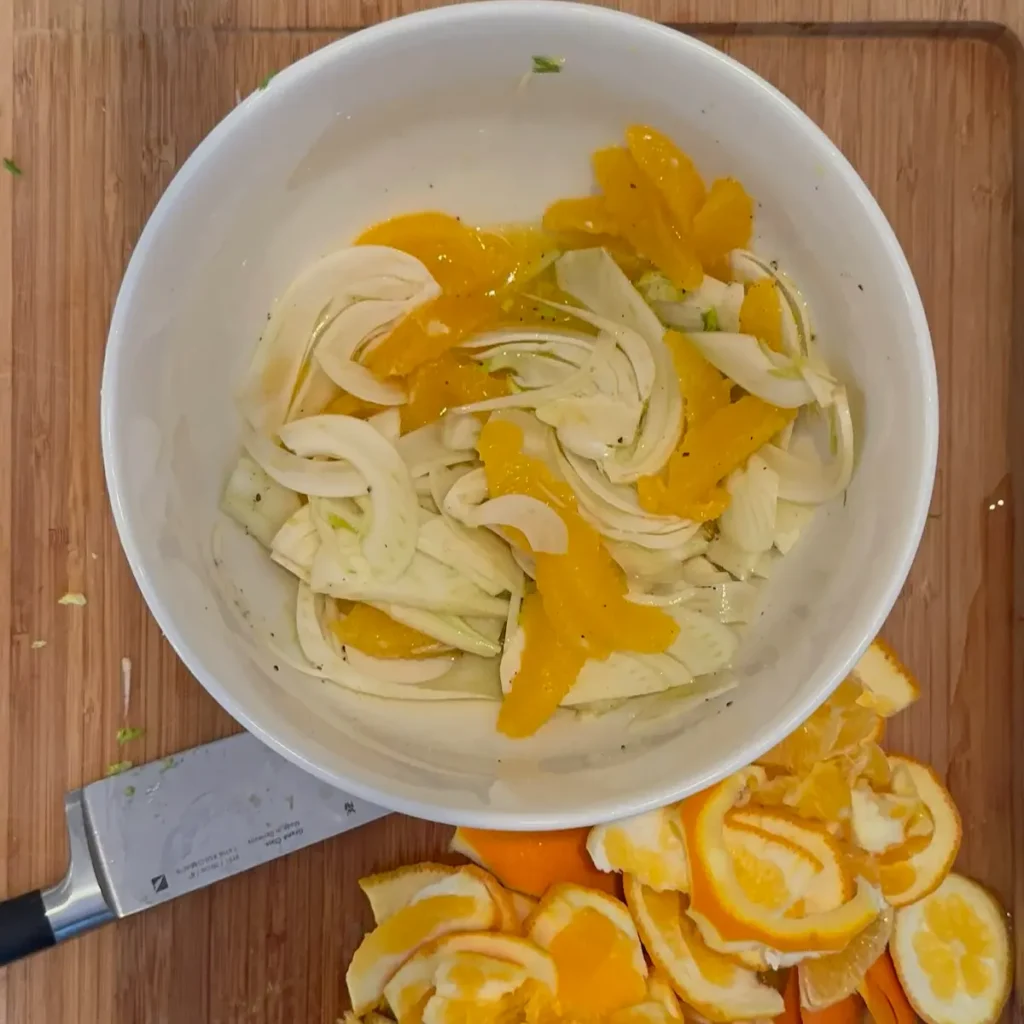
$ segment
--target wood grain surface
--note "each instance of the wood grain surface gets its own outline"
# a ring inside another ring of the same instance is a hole
[[[64,872],[66,853],[61,797],[124,756],[139,762],[226,734],[236,727],[180,665],[145,610],[119,549],[106,501],[98,438],[98,394],[106,330],[121,274],[145,219],[172,176],[206,132],[269,72],[333,40],[339,33],[424,5],[415,0],[0,0],[0,155],[15,158],[22,175],[0,174],[0,896],[51,883]],[[1019,42],[1000,25],[1024,26],[1018,0],[634,0],[635,12],[692,28],[776,84],[819,122],[858,168],[892,221],[918,279],[933,333],[943,406],[939,478],[921,551],[886,633],[926,684],[924,698],[889,730],[889,745],[930,761],[946,777],[965,819],[960,868],[984,882],[1024,921],[1024,546],[1013,542],[1022,502],[1024,342],[1017,296],[1022,296],[1020,139],[1024,137]],[[367,922],[354,880],[369,870],[440,852],[448,836],[443,828],[393,817],[0,971],[0,1024],[332,1024],[344,1009],[343,966]],[[134,666],[131,706],[123,716],[120,662],[127,656]],[[119,750],[115,731],[125,723],[146,727],[145,738]],[[69,589],[87,594],[85,608],[57,605]],[[1024,1022],[1019,988],[1007,1013]]]

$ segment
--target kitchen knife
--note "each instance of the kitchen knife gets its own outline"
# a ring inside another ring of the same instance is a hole
[[[244,733],[126,771],[65,795],[71,864],[62,882],[46,890],[37,890],[0,902],[0,966],[73,937],[112,920],[125,917],[384,816],[386,811],[333,788],[285,760],[250,734]]]

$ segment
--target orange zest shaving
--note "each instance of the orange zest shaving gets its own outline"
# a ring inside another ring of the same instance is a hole
[[[599,871],[594,867],[585,847],[589,829],[583,828],[546,832],[520,832],[514,833],[460,827],[452,839],[452,849],[475,861],[487,869],[507,888],[539,899],[554,883],[573,883],[617,896],[619,887],[617,876]]]

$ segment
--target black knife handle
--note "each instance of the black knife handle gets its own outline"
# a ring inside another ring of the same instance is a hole
[[[21,958],[55,945],[54,933],[46,914],[41,891],[37,890],[0,902],[0,967]]]

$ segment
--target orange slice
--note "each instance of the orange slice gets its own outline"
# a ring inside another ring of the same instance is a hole
[[[683,894],[669,891],[660,893],[646,887],[629,875],[623,880],[627,901],[647,952],[653,962],[671,981],[672,986],[685,1002],[712,1021],[733,1021],[775,1016],[783,1010],[783,999],[776,990],[760,982],[755,973],[737,965],[727,957],[710,949],[703,941],[696,927],[683,912]]]
[[[782,318],[781,301],[777,287],[770,277],[752,283],[747,290],[740,309],[739,318],[740,333],[753,335],[776,351],[782,352]]]
[[[704,203],[694,218],[694,241],[700,260],[707,272],[725,278],[729,276],[727,256],[732,249],[748,247],[752,233],[753,219],[753,202],[740,183],[730,177],[713,181]]]
[[[380,924],[399,910],[408,905],[416,894],[426,887],[440,881],[454,873],[457,869],[446,865],[424,862],[365,877],[357,882],[369,902],[375,923]]]
[[[485,930],[494,927],[498,916],[490,891],[480,879],[467,872],[459,871],[418,891],[408,905],[394,913],[364,937],[352,958],[346,976],[352,1009],[359,1015],[375,1008],[384,992],[384,987],[401,965],[422,945],[445,934],[461,931]]]
[[[855,667],[852,674],[865,691],[858,699],[857,703],[885,717],[891,717],[917,700],[920,695],[920,685],[909,670],[905,667],[890,646],[880,638],[876,638],[869,647]]]
[[[702,793],[682,801],[680,811],[691,878],[691,905],[688,912],[699,923],[703,918],[726,941],[759,942],[781,952],[838,951],[877,916],[880,906],[879,894],[862,880],[858,880],[856,893],[851,899],[837,908],[800,917],[779,916],[750,898],[737,877],[725,838],[725,815],[746,794],[750,784],[765,780],[763,770],[749,767]]]
[[[690,158],[670,139],[656,129],[646,125],[631,125],[626,132],[627,145],[635,161],[658,190],[669,209],[680,231],[688,234],[692,229],[694,217],[706,200],[706,190],[703,180]]]
[[[845,868],[843,852],[836,840],[823,828],[784,812],[771,811],[749,806],[731,810],[725,819],[730,825],[755,827],[796,844],[817,860],[822,867],[802,895],[806,910],[812,912],[832,910],[852,898],[854,891],[853,882]]]
[[[550,952],[558,971],[558,1000],[563,1011],[570,1016],[599,1017],[643,1001],[647,992],[647,969],[637,931],[626,905],[605,893],[575,885],[559,884],[549,889],[529,923],[528,937],[540,947]]]
[[[644,884],[659,891],[670,889],[688,891],[688,874],[684,847],[675,820],[675,811],[671,808],[661,808],[632,817],[592,828],[587,841],[587,850],[595,866],[601,871],[627,873],[636,877]]]
[[[557,987],[557,975],[554,962],[549,955],[524,938],[486,933],[466,933],[445,936],[421,947],[394,975],[385,987],[384,994],[388,1005],[395,1017],[404,1024],[421,1019],[425,1006],[435,991],[438,971],[466,955],[485,958],[519,968],[527,979],[553,997]],[[492,977],[504,973],[491,968]],[[480,961],[471,961],[478,967]]]
[[[536,898],[543,896],[550,886],[560,882],[573,883],[615,894],[619,891],[617,878],[595,869],[585,847],[589,830],[585,828],[547,832],[507,832],[459,827],[455,830],[449,849],[475,862],[489,871],[508,889]]]
[[[885,951],[893,929],[894,911],[887,907],[866,929],[853,938],[843,950],[823,957],[807,959],[798,966],[801,1004],[811,1010],[822,1010],[839,1002],[857,991],[871,967]]]
[[[981,886],[959,875],[950,873],[932,894],[898,911],[890,948],[901,985],[916,1013],[929,1024],[991,1024],[999,1019],[1009,995],[1012,975],[1011,950],[1005,912]]]
[[[890,852],[879,859],[879,876],[883,894],[891,906],[902,907],[917,902],[939,887],[951,868],[960,846],[962,828],[959,813],[951,797],[932,768],[907,757],[889,756],[894,773],[902,772],[911,780],[933,823],[933,830],[926,843],[907,843],[912,849],[905,858],[895,859]]]
[[[618,230],[617,223],[608,209],[603,197],[595,195],[556,201],[545,210],[542,223],[544,229],[552,233],[571,232],[579,232],[589,235],[615,235]]]

